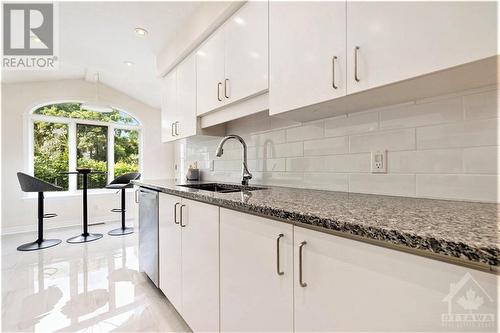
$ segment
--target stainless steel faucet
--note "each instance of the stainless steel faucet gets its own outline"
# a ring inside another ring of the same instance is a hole
[[[223,154],[223,144],[230,139],[235,139],[239,141],[242,145],[243,146],[242,167],[242,182],[241,180],[242,185],[247,186],[248,184],[248,180],[252,178],[252,174],[248,171],[247,162],[247,147],[245,142],[242,137],[241,137],[237,135],[228,135],[223,138],[219,144],[216,151],[216,156],[220,158]]]

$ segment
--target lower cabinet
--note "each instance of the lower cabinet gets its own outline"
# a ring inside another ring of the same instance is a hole
[[[496,313],[498,276],[495,275],[410,254],[299,227],[294,227],[294,256],[295,278],[294,288],[295,322],[295,331],[442,331],[447,327],[453,331],[467,330],[463,323],[446,321],[455,314],[470,314],[477,297],[481,299],[479,314]],[[467,309],[470,298],[472,307]]]
[[[292,260],[293,226],[288,224],[220,208],[220,283],[221,331],[288,332],[293,331],[293,264]]]
[[[219,207],[184,199],[161,193],[160,197],[159,244],[160,288],[194,332],[214,332],[219,331]]]

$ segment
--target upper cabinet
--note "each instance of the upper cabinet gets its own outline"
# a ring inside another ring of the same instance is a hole
[[[269,3],[270,61],[270,84],[269,105],[270,111],[274,114],[337,98],[346,94],[346,56],[345,52],[346,2],[286,2],[273,1]]]
[[[496,55],[496,35],[495,31],[497,11],[495,2],[414,2],[363,2],[347,2],[347,93],[353,93],[388,84]]]
[[[263,92],[268,89],[268,4],[264,2],[248,2],[236,13],[201,46],[196,53],[197,61],[197,115],[203,115],[214,110]]]
[[[270,3],[270,87],[269,98],[270,114],[277,114],[293,110],[298,112],[288,112],[297,120],[313,120],[336,113],[350,112],[369,107],[376,107],[376,103],[384,104],[396,103],[449,92],[454,89],[463,89],[492,83],[492,76],[484,77],[485,67],[466,68],[461,71],[447,71],[435,76],[440,71],[497,55],[496,26],[497,4],[493,2],[350,2],[274,2]],[[367,94],[354,96],[352,94],[371,89],[384,87],[395,82],[402,83],[393,90],[380,90]],[[408,85],[409,79],[415,80],[423,76],[428,80]],[[322,103],[335,100],[336,104]]]

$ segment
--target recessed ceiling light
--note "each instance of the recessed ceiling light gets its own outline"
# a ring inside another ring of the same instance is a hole
[[[134,29],[135,34],[140,37],[143,37],[147,35],[148,33],[148,31],[147,30],[143,28],[138,27]]]
[[[134,62],[130,61],[124,61],[124,64],[129,67],[133,66],[134,64]]]

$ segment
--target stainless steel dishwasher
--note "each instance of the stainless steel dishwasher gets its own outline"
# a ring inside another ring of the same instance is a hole
[[[159,192],[141,187],[138,190],[139,216],[139,270],[146,273],[146,274],[157,287],[159,287],[159,273],[158,262],[159,258],[158,253],[159,249],[158,245],[159,227]]]

